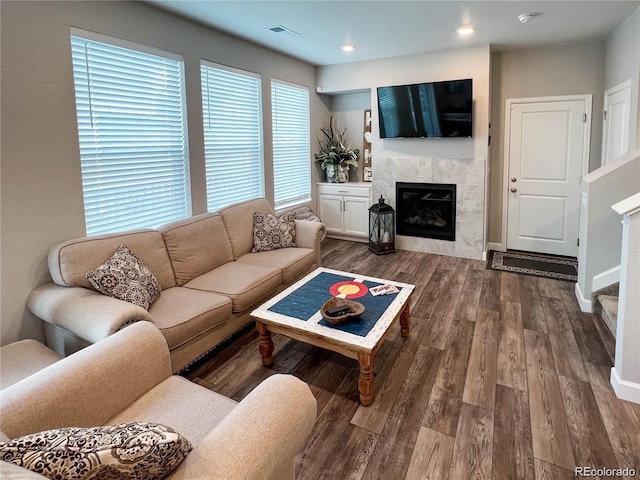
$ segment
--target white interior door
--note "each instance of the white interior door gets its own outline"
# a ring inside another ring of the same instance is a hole
[[[621,84],[606,91],[604,98],[602,150],[601,165],[604,165],[613,160],[628,152],[629,148],[629,129],[631,97],[631,81],[629,80]]]
[[[508,155],[507,208],[507,248],[542,253],[577,257],[577,246],[579,222],[580,180],[586,158],[588,162],[588,145],[590,105],[586,98],[561,101],[555,100],[509,103],[510,113],[507,151]]]

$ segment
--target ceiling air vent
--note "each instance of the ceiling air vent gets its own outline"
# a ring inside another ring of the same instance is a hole
[[[275,33],[276,33],[283,36],[292,37],[299,36],[299,33],[292,30],[282,25],[276,25],[278,26],[269,27],[268,29]]]

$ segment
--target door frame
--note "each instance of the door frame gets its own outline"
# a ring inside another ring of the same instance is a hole
[[[581,177],[585,176],[589,171],[590,146],[591,134],[592,112],[593,94],[538,97],[514,98],[505,100],[504,133],[504,140],[502,160],[503,173],[502,190],[502,218],[501,241],[502,251],[507,251],[508,207],[509,195],[506,194],[509,188],[510,146],[511,136],[510,131],[512,106],[517,104],[550,102],[581,101],[585,102],[586,119],[584,126],[583,156],[582,160]]]
[[[628,117],[627,130],[623,133],[626,135],[627,143],[627,153],[631,150],[629,134],[630,120],[632,96],[631,93],[632,84],[631,79],[630,79],[610,88],[604,92],[603,103],[603,116],[608,113],[606,109],[607,105],[607,100],[613,95],[625,90],[628,90],[628,98],[629,102],[628,107]],[[603,118],[602,146],[601,151],[601,162],[600,167],[605,165],[610,162],[605,160],[605,143],[610,140],[607,129],[607,123],[608,119]]]

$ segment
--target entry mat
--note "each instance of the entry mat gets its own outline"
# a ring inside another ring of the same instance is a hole
[[[490,250],[487,263],[487,268],[497,270],[550,278],[574,282],[577,282],[577,272],[578,263],[576,259],[571,257],[560,257],[548,256],[534,253],[513,251],[501,252]]]
[[[336,290],[336,284],[353,281],[354,277],[344,276],[326,272],[322,272],[268,309],[270,311],[301,320],[306,321],[319,312],[323,304],[333,296],[331,290]],[[365,311],[359,318],[337,326],[331,325],[323,317],[318,324],[360,336],[365,337],[397,296],[397,293],[377,296],[372,296],[368,289],[383,284],[366,280],[362,283],[367,287],[365,294],[364,289],[346,297],[359,302],[364,305]]]

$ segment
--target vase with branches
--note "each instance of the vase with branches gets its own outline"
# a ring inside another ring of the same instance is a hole
[[[346,128],[343,129],[334,122],[333,116],[330,116],[329,126],[321,129],[324,136],[318,139],[320,149],[319,153],[315,154],[315,160],[327,174],[327,180],[332,183],[342,183],[348,181],[349,167],[358,167],[358,159],[359,149],[353,149],[347,140],[346,135]]]

